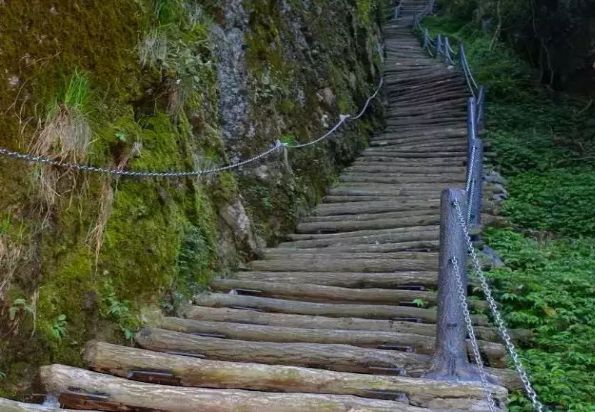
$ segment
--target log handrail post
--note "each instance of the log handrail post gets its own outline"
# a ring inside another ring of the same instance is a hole
[[[439,258],[437,325],[435,352],[432,367],[425,377],[433,379],[450,381],[467,380],[480,380],[480,376],[477,370],[469,361],[467,353],[466,337],[467,333],[457,280],[454,262],[456,258],[463,283],[465,298],[467,293],[467,274],[466,270],[467,252],[464,230],[459,221],[455,205],[457,201],[464,211],[467,204],[466,194],[464,190],[454,189],[445,189],[441,196],[440,252]]]
[[[479,136],[484,128],[485,110],[485,99],[486,95],[484,86],[480,86],[479,89],[477,98],[476,121],[476,134]]]
[[[481,214],[483,194],[483,169],[484,147],[482,139],[474,139],[471,144],[471,150],[472,154],[468,168],[470,175],[470,186],[468,195],[469,219],[469,225],[471,228],[475,228],[481,225]]]

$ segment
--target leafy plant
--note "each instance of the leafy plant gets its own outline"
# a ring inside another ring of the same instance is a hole
[[[414,304],[418,307],[424,307],[428,304],[423,299],[419,298],[415,299],[411,302]]]
[[[595,202],[593,157],[595,129],[592,109],[582,101],[563,95],[554,96],[539,86],[536,72],[512,51],[474,22],[471,12],[479,3],[468,0],[454,0],[452,10],[457,11],[453,16],[428,18],[427,22],[435,32],[447,33],[465,44],[472,69],[480,83],[488,88],[486,141],[490,144],[488,154],[490,161],[507,179],[510,198],[504,203],[504,212],[514,227],[508,228],[491,228],[485,233],[486,241],[504,259],[505,267],[492,270],[489,274],[495,287],[496,295],[510,327],[534,330],[534,339],[530,347],[520,347],[521,355],[541,400],[551,409],[569,411],[593,411],[595,365],[592,344],[595,333],[595,292],[593,273],[595,265],[595,229],[592,209]],[[520,392],[512,393],[509,410],[513,412],[531,411],[530,401]]]
[[[100,314],[105,318],[115,321],[118,325],[126,340],[132,340],[134,337],[140,326],[140,321],[139,317],[132,309],[130,301],[126,300],[121,300],[117,295],[114,287],[111,281],[109,280],[105,282],[102,293],[102,299],[100,309]]]
[[[9,309],[9,317],[10,321],[15,321],[18,314],[22,313],[32,315],[34,314],[34,309],[26,300],[22,298],[18,298],[13,301],[11,306]]]
[[[66,315],[62,314],[55,318],[51,326],[51,335],[55,340],[60,341],[66,336],[67,332],[67,326],[68,324]]]

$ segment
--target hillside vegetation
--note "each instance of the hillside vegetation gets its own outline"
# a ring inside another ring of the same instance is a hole
[[[305,142],[317,137],[339,118],[339,114],[354,112],[376,86],[380,69],[378,7],[372,0],[322,2],[254,0],[33,0],[0,2],[0,125],[0,147],[51,157],[58,161],[84,163],[119,169],[162,171],[183,171],[212,168],[262,153],[279,138]],[[254,167],[202,179],[134,179],[84,174],[0,158],[0,396],[11,397],[30,392],[39,365],[53,363],[81,365],[81,347],[90,339],[126,342],[142,323],[142,315],[161,309],[169,312],[207,284],[214,275],[233,269],[293,226],[297,218],[321,196],[338,171],[365,143],[378,118],[372,116],[342,130],[341,139],[291,155],[291,171],[278,155]]]
[[[485,241],[501,255],[507,267],[490,271],[509,326],[534,329],[535,337],[530,347],[522,348],[522,356],[543,402],[555,410],[572,411],[595,411],[595,354],[592,347],[595,336],[595,182],[595,113],[590,103],[563,93],[555,93],[543,87],[540,81],[540,71],[513,51],[512,47],[491,30],[485,30],[473,17],[473,4],[466,12],[453,12],[465,2],[452,2],[444,15],[426,19],[424,23],[435,32],[446,33],[457,40],[465,43],[472,68],[479,82],[488,88],[486,139],[490,146],[488,155],[490,162],[508,181],[509,199],[505,202],[502,212],[509,222],[509,226],[488,228]],[[513,397],[510,411],[531,410],[529,401],[519,393]]]

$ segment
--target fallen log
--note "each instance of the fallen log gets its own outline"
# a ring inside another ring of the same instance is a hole
[[[154,411],[181,412],[236,412],[240,410],[247,412],[298,412],[323,410],[331,412],[367,411],[372,412],[423,412],[428,410],[398,402],[369,399],[347,395],[293,394],[232,390],[222,390],[165,386],[138,382],[62,365],[53,365],[41,368],[41,381],[46,389],[58,393],[70,392],[73,387],[78,388],[81,393],[95,394],[100,393],[112,403],[120,405],[124,408],[136,408]]]

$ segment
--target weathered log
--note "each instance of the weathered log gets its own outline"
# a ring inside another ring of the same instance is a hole
[[[328,195],[323,198],[323,201],[329,203],[361,202],[365,202],[390,201],[396,201],[404,199],[408,199],[418,201],[428,201],[435,200],[434,193],[430,194],[419,194],[412,196],[399,196],[401,195],[388,196],[384,195],[380,196],[354,196],[332,195]]]
[[[349,345],[259,342],[232,340],[204,337],[154,328],[143,328],[135,337],[137,344],[143,348],[159,352],[183,354],[217,360],[239,362],[252,362],[273,365],[285,365],[309,367],[344,372],[389,375],[394,374],[399,375],[404,370],[409,376],[419,377],[431,366],[431,357],[426,355],[389,350],[363,348]],[[518,378],[512,370],[487,368],[490,374],[495,374],[506,388],[513,390],[519,389],[521,384]]]
[[[369,235],[392,234],[410,234],[413,232],[432,232],[439,233],[439,225],[432,225],[430,226],[424,226],[404,228],[397,228],[378,230],[362,230],[345,233],[327,234],[291,234],[287,236],[289,239],[296,240],[339,239],[358,237],[364,237]]]
[[[419,216],[434,216],[439,215],[439,211],[436,209],[422,209],[418,211],[413,210],[405,211],[389,212],[367,213],[346,215],[342,214],[319,216],[315,215],[303,218],[303,223],[328,222],[357,221],[363,221],[381,219],[395,219]]]
[[[438,210],[439,201],[433,201],[425,203],[421,202],[408,202],[392,201],[390,200],[364,204],[353,204],[349,203],[341,204],[321,204],[317,206],[313,213],[314,215],[319,216],[347,214],[374,213],[391,212],[406,211],[408,212],[417,210],[419,208],[435,210]]]
[[[274,412],[297,412],[323,410],[333,412],[363,411],[376,412],[392,412],[396,411],[411,412],[423,412],[428,410],[415,407],[399,402],[370,399],[346,395],[296,394],[234,390],[223,390],[165,386],[132,381],[98,373],[61,365],[54,365],[41,368],[41,380],[46,389],[60,393],[69,392],[71,388],[76,387],[83,393],[100,393],[110,401],[123,407],[172,412],[234,412],[238,411],[253,412],[269,411]]]
[[[306,250],[319,250],[343,252],[350,252],[383,253],[387,253],[403,251],[410,251],[414,250],[421,251],[437,251],[439,244],[439,240],[431,240],[427,241],[419,240],[421,241],[398,242],[379,244],[369,243],[371,244],[345,245],[344,246],[338,245],[332,246],[316,249],[317,248],[305,249]],[[292,248],[291,244],[285,243],[278,248],[285,248],[291,250],[304,250],[297,248]]]
[[[140,371],[160,371],[178,380],[180,386],[222,389],[243,389],[292,393],[312,393],[342,395],[354,395],[369,398],[383,397],[392,394],[404,393],[418,406],[424,407],[435,398],[444,399],[450,402],[456,399],[461,407],[468,408],[473,400],[484,399],[485,393],[481,386],[470,384],[450,384],[407,377],[370,375],[336,372],[288,366],[269,365],[250,363],[239,363],[207,360],[136,349],[96,342],[90,342],[86,348],[85,359],[94,370],[126,378],[135,378]],[[505,402],[507,392],[503,387],[492,386],[492,392],[496,399]]]
[[[409,233],[387,232],[377,231],[380,233],[351,237],[327,237],[311,239],[295,240],[290,243],[291,247],[306,248],[314,248],[332,246],[340,246],[364,244],[374,244],[376,245],[390,243],[410,242],[423,241],[438,241],[438,233],[434,230],[427,230],[425,231],[412,231]]]
[[[359,289],[301,283],[291,283],[280,281],[275,283],[250,280],[228,279],[216,279],[209,284],[212,290],[220,292],[229,292],[235,290],[246,290],[253,291],[257,296],[287,299],[297,299],[320,302],[375,304],[392,304],[407,303],[417,299],[423,300],[427,305],[433,305],[436,301],[436,292],[414,290],[382,289],[377,288]]]
[[[378,331],[408,333],[430,336],[435,336],[436,330],[435,325],[414,322],[353,318],[335,318],[319,316],[285,314],[226,308],[214,308],[199,306],[185,305],[179,311],[180,315],[187,319],[217,322],[227,322],[286,327],[320,329],[334,329],[357,330]],[[478,338],[487,341],[500,341],[499,333],[492,327],[474,326],[475,331]],[[532,337],[531,331],[521,329],[513,329],[509,331],[515,340],[527,343]]]
[[[228,339],[251,341],[261,341],[282,343],[286,342],[290,343],[345,344],[361,347],[369,347],[373,348],[394,347],[409,351],[430,355],[434,353],[435,337],[407,333],[378,331],[372,334],[367,331],[352,330],[296,328],[221,322],[196,321],[179,318],[166,317],[161,321],[160,326],[164,329],[187,333],[204,334],[208,336],[214,334],[223,338]],[[490,342],[479,341],[480,348],[493,365],[501,367],[506,365],[505,359],[506,353],[502,345]],[[471,354],[471,348],[469,344],[469,351]]]
[[[211,338],[153,328],[143,328],[135,337],[137,344],[143,348],[156,351],[170,353],[182,353],[217,360],[240,362],[252,362],[265,364],[301,366],[347,372],[375,374],[400,374],[400,369],[404,369],[413,376],[420,376],[429,366],[431,362],[431,356],[412,353],[364,348],[349,345],[329,344],[256,342]]]
[[[212,307],[236,307],[249,308],[273,312],[293,314],[318,315],[333,317],[358,317],[362,318],[398,320],[405,319],[416,319],[430,323],[436,320],[436,310],[415,307],[401,306],[377,305],[349,304],[333,304],[297,301],[249,296],[214,293],[208,294],[198,294],[194,298],[195,304]],[[484,315],[472,315],[474,324],[486,326],[489,322]]]
[[[404,318],[415,319],[430,323],[436,321],[436,311],[432,309],[402,306],[350,304],[331,304],[256,297],[252,296],[222,294],[217,293],[210,294],[199,294],[194,297],[195,304],[212,307],[243,307],[281,313],[330,316],[328,317],[355,317],[377,319],[390,319],[399,320]],[[485,324],[488,320],[483,316],[476,316],[476,321]]]
[[[438,174],[432,175],[422,175],[406,176],[395,174],[374,174],[374,175],[362,173],[363,174],[349,173],[345,173],[339,177],[340,182],[353,183],[374,183],[397,184],[408,184],[432,181],[436,183],[459,183],[463,180],[460,175],[455,174],[451,176]]]
[[[436,286],[437,278],[437,272],[403,272],[381,273],[334,272],[258,272],[235,272],[234,279],[242,280],[268,282],[283,282],[297,284],[303,283],[348,288],[401,288],[409,286],[420,286],[431,288]]]
[[[408,251],[397,252],[377,253],[359,252],[353,253],[335,252],[331,250],[317,249],[293,249],[275,248],[273,249],[268,249],[262,252],[262,258],[271,260],[286,259],[293,257],[303,259],[303,258],[314,259],[330,258],[351,259],[385,259],[396,260],[400,259],[417,260],[436,261],[438,257],[437,253],[430,252]]]
[[[382,272],[405,271],[414,271],[437,270],[438,266],[437,260],[430,260],[432,261],[403,259],[398,260],[382,259],[370,259],[348,260],[329,258],[300,258],[299,256],[290,258],[283,260],[258,260],[250,262],[248,265],[252,270],[261,271],[302,271],[306,267],[313,271],[326,272]]]

